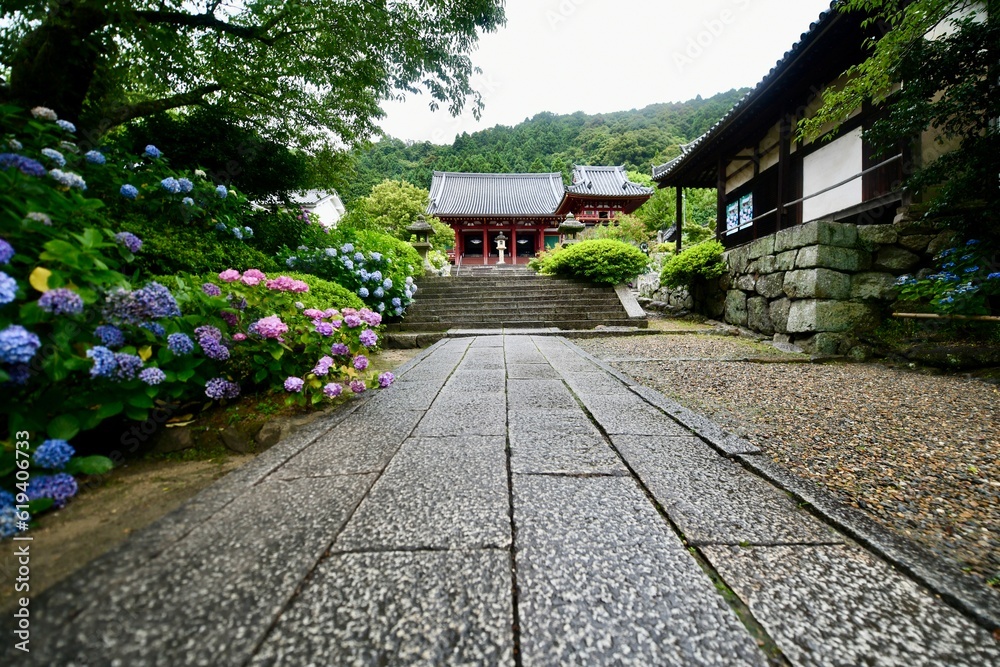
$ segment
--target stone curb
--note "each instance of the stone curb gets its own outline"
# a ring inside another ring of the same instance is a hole
[[[627,375],[611,367],[567,340],[568,345],[584,357],[621,381],[631,390],[649,403],[659,408],[703,438],[714,448],[809,506],[818,517],[858,542],[931,591],[985,629],[992,631],[1000,630],[1000,598],[968,583],[945,568],[934,555],[913,541],[888,530],[860,511],[845,505],[816,483],[793,474],[771,461],[760,449],[743,439],[728,433],[709,420],[687,409],[656,391],[640,385]]]

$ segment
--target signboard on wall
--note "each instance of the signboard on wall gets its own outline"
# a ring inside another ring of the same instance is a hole
[[[862,131],[860,127],[843,135],[803,158],[803,195],[807,197],[860,174],[863,168]],[[829,191],[807,199],[803,202],[802,217],[803,223],[815,220],[862,203],[863,197],[863,179],[858,177]]]
[[[727,205],[726,212],[726,227],[727,233],[731,233],[735,231],[739,228],[739,202],[735,201]]]

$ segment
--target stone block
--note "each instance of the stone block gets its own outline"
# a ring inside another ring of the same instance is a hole
[[[753,260],[765,256],[774,254],[774,235],[769,235],[756,240],[748,245],[748,259]]]
[[[774,252],[779,252],[816,245],[825,245],[849,248],[855,248],[858,238],[858,227],[852,224],[820,220],[781,230],[774,235]]]
[[[904,248],[918,254],[926,252],[929,244],[935,239],[936,235],[931,235],[920,234],[914,235],[900,236],[897,243]]]
[[[829,356],[836,355],[843,340],[844,336],[838,334],[825,332],[816,334],[812,340],[812,353],[815,355]]]
[[[774,332],[774,327],[771,321],[768,302],[764,297],[754,297],[747,300],[747,308],[748,326],[751,330],[767,335],[772,335]]]
[[[874,268],[887,271],[906,271],[916,266],[920,260],[919,256],[905,249],[893,246],[890,246],[880,249],[875,258]]]
[[[757,293],[769,299],[777,298],[783,294],[783,285],[785,277],[785,273],[771,273],[773,274],[763,275],[758,278],[755,286]]]
[[[946,249],[953,247],[958,244],[960,237],[956,232],[950,231],[945,231],[938,234],[928,245],[926,251],[928,254],[935,255]]]
[[[865,304],[842,301],[809,299],[805,300],[793,301],[790,307],[787,328],[790,333],[827,332],[839,332],[868,327],[875,323],[876,314],[875,309]]]
[[[783,290],[785,294],[792,299],[847,299],[851,286],[851,278],[846,274],[822,268],[817,268],[787,272],[784,276]]]
[[[731,290],[727,292],[724,311],[725,315],[725,322],[739,326],[745,326],[747,323],[747,298],[744,292],[737,290]]]
[[[774,269],[776,271],[785,271],[792,270],[795,266],[795,262],[798,252],[797,250],[789,250],[776,255]]]
[[[716,297],[709,300],[707,304],[707,313],[709,317],[716,318],[723,317],[725,311],[726,299],[721,294]]]
[[[869,261],[868,254],[856,249],[825,245],[813,245],[799,249],[796,261],[796,268],[803,269],[820,267],[843,271],[859,271],[868,268]]]
[[[892,244],[897,241],[898,235],[893,225],[889,224],[881,225],[862,225],[857,227],[858,237],[862,242],[873,244]]]
[[[738,276],[735,281],[735,288],[741,290],[748,292],[751,292],[755,290],[756,281],[753,275],[746,274]]]
[[[769,303],[769,313],[773,328],[778,332],[783,333],[788,333],[787,325],[790,312],[790,299],[784,298]]]
[[[776,259],[774,255],[767,255],[757,259],[752,264],[750,273],[766,274],[773,273],[776,271]]]
[[[723,256],[729,268],[729,273],[734,274],[739,274],[745,272],[749,261],[747,245],[726,252]]]
[[[895,295],[895,277],[890,273],[867,272],[853,275],[851,279],[850,298],[861,300],[889,300]]]

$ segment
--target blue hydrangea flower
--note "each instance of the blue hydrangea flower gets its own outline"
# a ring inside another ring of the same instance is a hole
[[[193,206],[194,204],[194,200],[190,197],[186,197],[182,199],[182,204],[186,206]]]
[[[126,341],[123,332],[118,328],[112,325],[105,324],[97,327],[94,332],[94,335],[99,338],[104,346],[111,349],[115,349],[124,345]]]
[[[373,293],[376,298],[383,298],[385,293],[382,287],[379,287],[375,289],[374,293]]]
[[[7,169],[12,167],[16,168],[26,175],[40,177],[45,176],[48,172],[44,165],[33,159],[13,153],[0,153],[0,168]]]
[[[75,449],[66,441],[61,439],[51,439],[45,441],[37,448],[32,457],[32,462],[39,467],[59,470],[63,469],[75,453]]]
[[[129,232],[118,232],[115,236],[116,241],[133,253],[137,253],[141,249],[142,241],[136,235]]]
[[[44,148],[40,151],[43,156],[48,158],[60,167],[65,166],[66,162],[65,158],[62,153],[51,148]]]
[[[27,364],[42,345],[42,341],[34,334],[18,324],[12,324],[0,332],[0,362],[8,364]]]
[[[293,256],[290,257],[286,259],[286,264],[289,268],[293,268],[295,266],[297,259],[297,257]]]
[[[138,189],[134,186],[130,184],[123,184],[120,189],[120,195],[128,199],[132,200],[136,199],[139,193]]]
[[[408,285],[412,285],[414,281],[412,276],[407,276],[405,283]]]
[[[194,351],[194,343],[188,335],[183,333],[175,333],[169,335],[167,338],[168,347],[172,353],[178,356],[184,356],[190,354]]]
[[[23,525],[18,516],[19,512],[13,505],[0,507],[0,538],[5,538],[12,537],[19,532],[18,524]]]
[[[346,243],[340,247],[341,253],[348,254],[354,252],[354,247],[352,243]]]
[[[237,398],[240,392],[240,388],[238,384],[227,380],[223,378],[215,378],[209,380],[206,384],[205,392],[206,396],[215,400],[220,400],[224,398]]]
[[[184,193],[188,193],[192,191],[194,186],[192,181],[186,178],[181,178],[176,180],[180,188],[180,191]]]
[[[359,288],[357,293],[361,298],[365,298],[369,297],[369,291],[366,287],[363,287]]]
[[[41,498],[51,498],[57,508],[63,507],[69,499],[76,495],[78,488],[76,480],[70,475],[66,473],[58,473],[54,475],[41,475],[33,477],[29,483],[27,493],[29,500],[35,500]]]
[[[32,375],[30,367],[28,364],[16,364],[9,367],[6,370],[9,377],[9,383],[20,386],[27,384]]]
[[[228,194],[227,188],[223,185],[218,185],[215,190],[217,196],[221,199],[225,199]]]
[[[360,252],[356,252],[353,257],[354,261],[357,263],[363,263],[364,261],[364,255]]]
[[[976,239],[970,239],[966,242],[966,246],[972,246],[976,245],[980,243],[980,241]]]
[[[248,226],[244,226],[243,229],[244,236],[248,238],[252,238],[254,236],[254,232],[252,228]]]
[[[369,256],[372,261],[377,263],[382,261],[382,257],[381,253],[375,252],[371,252]]]
[[[331,247],[327,247],[324,252],[328,256],[333,257],[337,255],[337,251],[336,248]]]
[[[9,242],[4,239],[0,238],[0,264],[8,264],[15,254],[15,250]]]
[[[386,308],[385,304],[381,301],[377,306],[377,310],[380,312],[384,312]]]
[[[154,145],[150,144],[145,147],[143,155],[150,158],[156,159],[162,156],[162,152]]]
[[[4,272],[0,272],[0,305],[4,305],[12,302],[15,300],[18,288],[17,282]]]
[[[367,271],[362,268],[357,271],[357,274],[363,282],[368,282],[371,276]]]
[[[134,379],[143,367],[143,362],[141,358],[136,355],[124,353],[115,353],[115,359],[116,365],[115,378],[119,380],[129,380]]]
[[[377,270],[371,274],[371,277],[373,281],[380,282],[383,280],[383,274],[378,270]]]
[[[402,307],[396,307],[394,311],[395,315],[398,316],[402,316],[402,315],[404,311]]]
[[[56,288],[45,293],[38,299],[38,306],[45,311],[57,315],[74,315],[82,313],[84,308],[84,303],[82,297],[71,289],[65,288]]]
[[[15,495],[3,489],[0,489],[0,508],[14,506],[16,503]]]
[[[91,378],[108,378],[112,377],[117,369],[117,363],[115,357],[115,353],[106,347],[102,346],[95,346],[86,352],[86,356],[93,360],[94,364],[90,372]]]
[[[987,276],[987,280],[1000,280],[1000,272],[993,272],[995,273],[991,273]]]
[[[393,286],[393,282],[391,278],[387,278],[383,281],[382,285],[384,289],[388,290],[392,288]]]
[[[106,164],[106,158],[103,154],[96,150],[90,150],[84,154],[84,157],[87,162],[91,164],[102,165]]]
[[[354,265],[352,261],[346,257],[342,257],[342,259],[341,260],[346,269],[350,271],[354,269]]]
[[[223,223],[221,222],[217,222],[214,226],[214,228],[218,231],[228,231],[228,230],[227,226]]]
[[[49,176],[66,188],[75,188],[82,191],[87,189],[86,181],[80,175],[70,172],[65,172],[59,169],[53,169],[49,171]]]
[[[177,193],[181,192],[181,186],[179,182],[176,178],[172,177],[168,177],[163,179],[160,183],[161,187],[171,193]]]
[[[976,266],[974,267],[968,267],[963,271],[966,273],[973,273],[978,271],[980,267]]]
[[[76,133],[76,126],[72,122],[65,120],[60,119],[56,121],[57,125],[64,130],[71,133]]]
[[[231,232],[236,239],[242,240],[243,238],[243,233],[241,228],[239,227],[235,227],[233,228],[232,228]]]
[[[140,327],[149,331],[153,333],[156,337],[161,337],[165,335],[165,331],[164,327],[160,324],[156,322],[145,322],[141,324],[140,323]]]
[[[161,369],[154,367],[149,367],[139,373],[139,379],[148,385],[153,386],[157,385],[166,379],[166,374]]]
[[[402,306],[401,299],[398,297],[394,297],[391,301],[392,306],[396,308],[398,308]]]

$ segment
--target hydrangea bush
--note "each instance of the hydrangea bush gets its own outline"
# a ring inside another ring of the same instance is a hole
[[[944,250],[935,257],[936,272],[920,277],[904,275],[897,280],[900,301],[927,303],[935,313],[950,314],[973,316],[990,314],[990,298],[1000,296],[1000,269],[996,264],[996,251],[976,239],[970,239],[962,245]]]
[[[291,269],[313,274],[341,285],[357,294],[369,308],[385,316],[402,317],[418,291],[413,277],[423,270],[419,254],[408,244],[388,235],[370,231],[349,231],[335,230],[328,235],[329,246],[313,248],[302,246],[293,251],[286,249],[283,255],[286,265]]]

